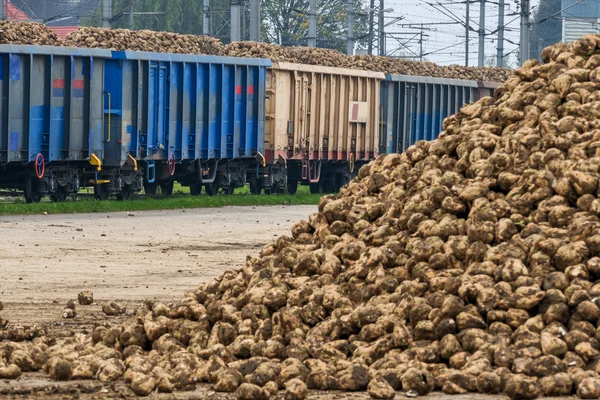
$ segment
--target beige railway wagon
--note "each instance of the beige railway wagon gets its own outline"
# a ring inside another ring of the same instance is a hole
[[[270,177],[271,182],[262,182],[264,187],[284,187],[284,180],[290,192],[295,192],[298,183],[310,184],[313,192],[323,191],[328,192],[336,191],[349,180],[352,172],[361,165],[377,157],[379,149],[380,95],[381,81],[385,79],[384,73],[289,63],[274,63],[273,67],[267,70],[267,89],[265,135],[265,161],[268,172],[260,176]]]

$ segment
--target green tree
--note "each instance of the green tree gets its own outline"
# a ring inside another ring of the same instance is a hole
[[[307,45],[309,22],[309,0],[274,0],[263,2],[262,15],[262,29],[266,42],[275,43],[288,46]],[[335,49],[346,52],[346,45],[348,13],[348,0],[317,0],[317,46]],[[354,35],[359,44],[365,41],[368,28],[368,14],[361,2],[355,2],[355,14]]]
[[[135,29],[146,29],[158,31],[166,31],[185,34],[193,34],[200,35],[203,31],[203,0],[142,0],[136,5],[135,10],[138,11],[157,13],[158,14],[139,15],[135,15],[134,20]],[[132,0],[113,0],[113,18],[115,18],[112,24],[112,28],[129,28],[129,24],[128,11]],[[102,26],[102,9],[100,5],[95,14],[83,22],[87,25],[92,26]],[[211,0],[211,9],[220,10],[225,13],[228,8],[229,0]],[[229,34],[228,28],[225,33]]]
[[[533,17],[531,33],[530,57],[541,59],[541,52],[545,47],[556,44],[562,40],[562,23],[560,18],[561,0],[541,0],[538,9],[534,12]]]

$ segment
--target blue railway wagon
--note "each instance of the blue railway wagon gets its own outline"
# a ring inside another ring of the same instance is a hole
[[[400,75],[386,75],[386,79],[381,82],[381,94],[380,153],[401,153],[419,140],[434,140],[442,130],[442,123],[445,118],[458,112],[463,105],[476,101],[483,97],[493,95],[493,91],[500,84],[489,82]]]
[[[209,195],[215,194],[219,188],[231,193],[235,188],[246,185],[247,169],[254,168],[263,159],[266,85],[266,70],[271,64],[270,60],[121,51],[112,53],[112,58],[105,61],[104,82],[104,119],[109,140],[105,147],[104,167],[97,179],[101,183],[98,197],[103,198],[111,194],[127,198],[143,184],[147,193],[154,194],[159,187],[164,194],[171,194],[175,180],[190,188],[192,194],[199,194],[203,186]]]
[[[77,193],[85,168],[89,166],[89,157],[103,157],[104,136],[102,122],[102,78],[105,59],[111,56],[111,51],[94,49],[78,49],[44,46],[0,45],[0,186],[4,188],[24,190],[27,202],[36,202],[46,195],[50,195],[54,200],[61,201],[66,199],[68,195]]]

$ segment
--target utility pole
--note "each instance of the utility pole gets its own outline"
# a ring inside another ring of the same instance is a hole
[[[129,20],[129,28],[130,30],[134,30],[135,29],[134,24],[134,1],[132,0],[130,0]]]
[[[309,28],[308,47],[315,48],[316,46],[317,29],[316,26],[316,0],[310,0],[309,19]]]
[[[419,53],[420,57],[420,61],[423,61],[423,25],[421,22],[420,35],[420,41],[419,39],[420,51]]]
[[[465,66],[469,66],[469,44],[470,22],[470,0],[466,0],[466,13],[465,34],[466,39],[465,46]]]
[[[530,44],[530,31],[529,33],[530,23],[529,21],[530,17],[530,0],[521,0],[521,27],[519,61],[521,65],[530,58],[530,52],[529,48]]]
[[[0,8],[0,20],[4,20],[6,19],[6,15],[5,10],[6,0],[1,0],[2,2],[2,6]]]
[[[241,40],[240,30],[240,26],[241,8],[239,0],[231,0],[230,4],[231,12],[231,21],[230,42],[237,42]]]
[[[102,0],[103,14],[103,28],[111,28],[112,12],[112,0]]]
[[[353,55],[354,53],[354,7],[353,0],[348,0],[348,26],[347,49],[347,55]]]
[[[479,39],[478,60],[478,66],[483,68],[485,57],[485,0],[480,0],[480,7],[479,30]]]
[[[369,55],[373,55],[373,51],[374,29],[374,14],[375,0],[370,0],[369,24],[369,36],[368,49],[368,53]]]
[[[379,18],[379,55],[381,56],[385,56],[387,55],[385,43],[386,40],[385,35],[384,13],[383,10],[385,10],[385,0],[380,0]]]
[[[503,67],[504,63],[503,57],[504,27],[504,0],[499,0],[499,9],[498,22],[497,55],[497,67]]]
[[[260,0],[250,0],[250,41],[260,42]]]
[[[204,0],[203,3],[203,35],[207,36],[211,36],[210,17],[210,0]]]

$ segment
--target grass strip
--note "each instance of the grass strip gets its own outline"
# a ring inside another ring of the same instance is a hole
[[[52,214],[62,214],[108,212],[177,209],[212,208],[228,206],[262,206],[285,205],[317,205],[321,195],[300,192],[295,195],[255,195],[243,194],[208,196],[204,195],[194,196],[177,193],[171,197],[157,198],[139,198],[128,201],[118,201],[114,200],[102,201],[87,199],[69,200],[63,203],[54,203],[47,201],[35,204],[26,204],[22,202],[0,205],[0,215],[31,215],[47,213]]]

